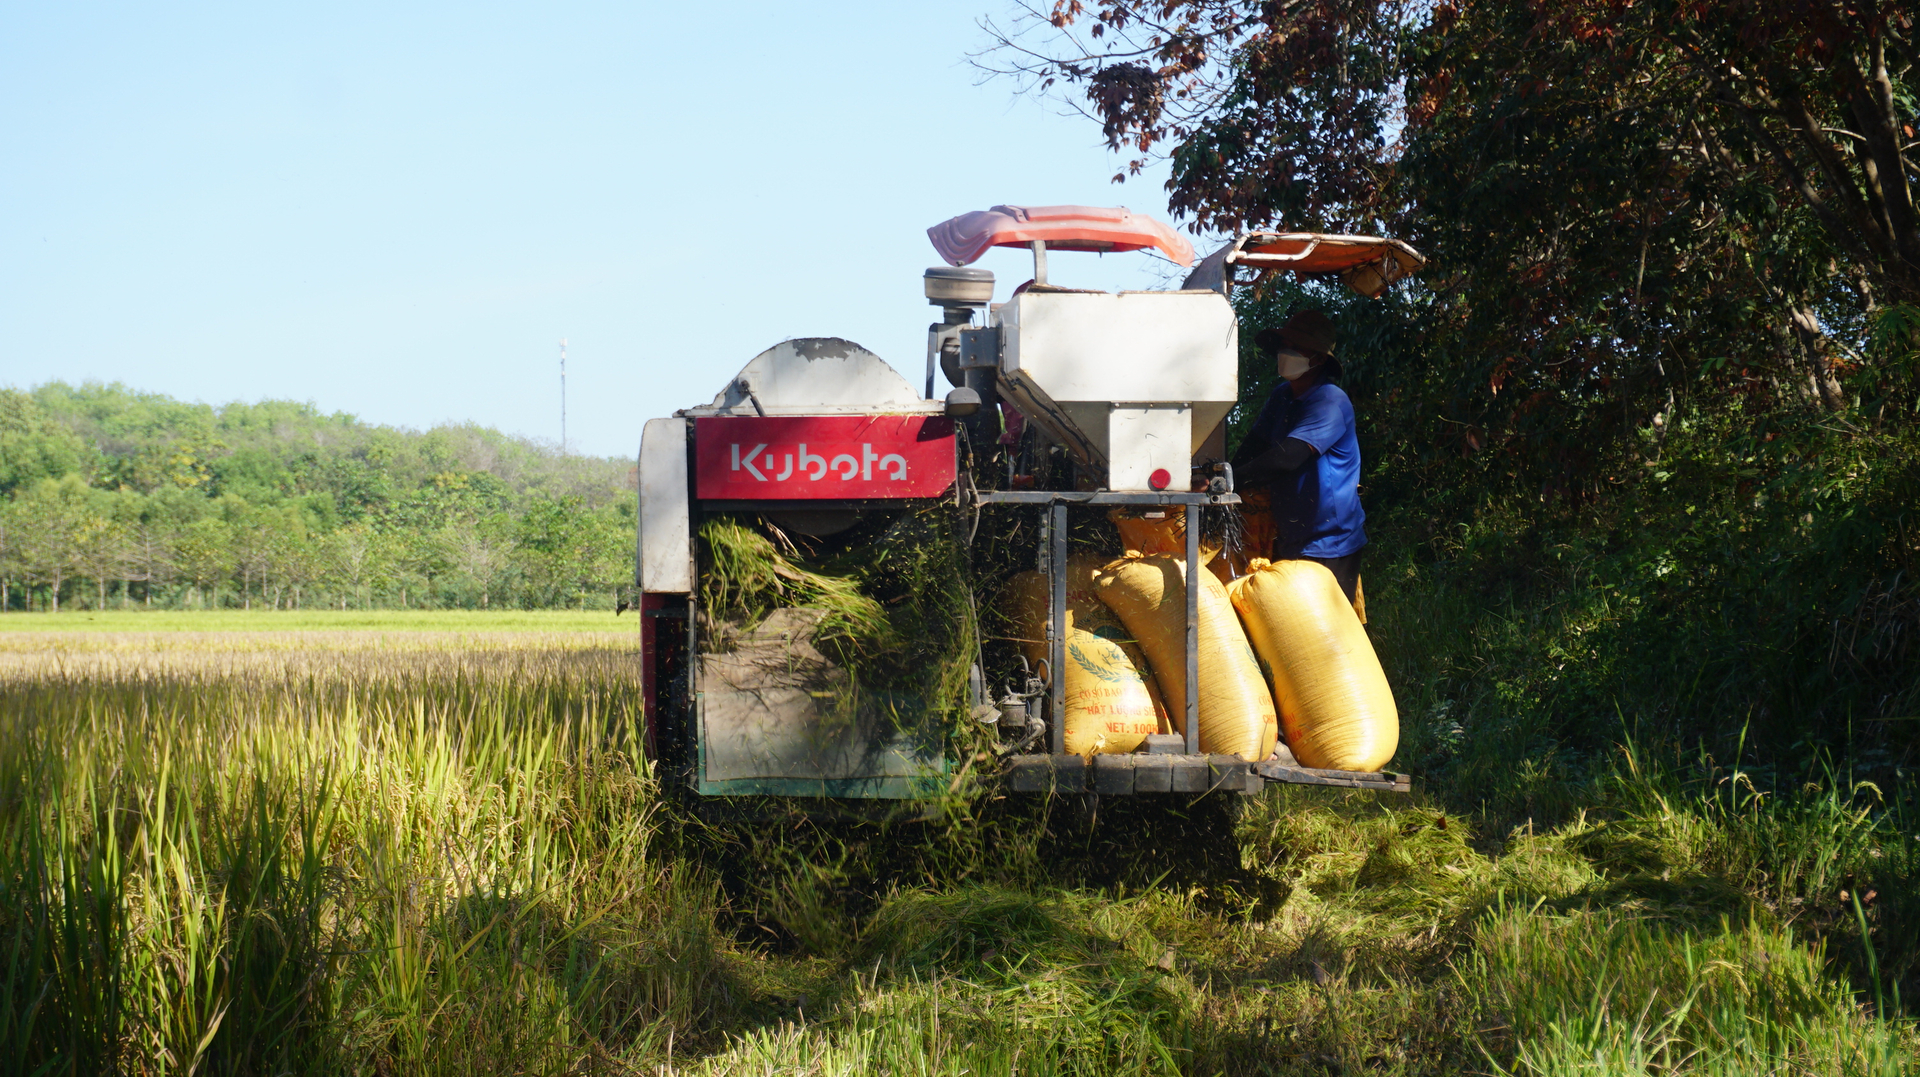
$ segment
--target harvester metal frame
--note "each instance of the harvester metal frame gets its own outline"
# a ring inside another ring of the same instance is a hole
[[[1236,756],[1200,753],[1198,645],[1199,586],[1186,586],[1184,649],[1186,696],[1182,701],[1184,753],[1067,754],[1064,740],[1068,535],[1068,511],[1075,506],[1181,506],[1185,516],[1185,559],[1189,582],[1200,568],[1201,513],[1207,508],[1239,505],[1241,499],[1233,492],[1020,491],[973,491],[970,498],[975,506],[1041,506],[1039,570],[1048,577],[1048,754],[1014,754],[1005,758],[1004,788],[1013,793],[1082,793],[1099,795],[1257,793],[1269,782],[1409,793],[1410,777],[1395,772],[1357,772],[1311,768],[1277,760],[1249,762]]]

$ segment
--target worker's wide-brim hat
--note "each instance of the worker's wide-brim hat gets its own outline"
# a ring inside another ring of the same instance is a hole
[[[1304,311],[1292,315],[1281,327],[1262,330],[1255,337],[1255,343],[1263,352],[1270,353],[1284,347],[1303,352],[1318,363],[1333,358],[1336,341],[1336,329],[1331,319],[1317,311]]]

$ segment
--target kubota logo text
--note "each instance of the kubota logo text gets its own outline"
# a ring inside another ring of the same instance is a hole
[[[700,417],[694,422],[698,496],[719,500],[777,501],[898,499],[936,497],[951,488],[956,476],[954,420],[943,416],[905,415],[832,415],[828,416]]]
[[[731,443],[731,472],[746,472],[756,481],[786,482],[797,474],[809,481],[821,481],[831,474],[841,481],[874,480],[876,465],[880,470],[882,480],[903,481],[907,479],[907,459],[898,453],[878,454],[873,449],[871,443],[862,443],[860,458],[845,452],[830,457],[809,452],[807,442],[798,443],[797,452],[768,451],[767,443],[756,444],[743,452],[740,443]]]

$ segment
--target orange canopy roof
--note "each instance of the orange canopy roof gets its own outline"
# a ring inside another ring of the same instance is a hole
[[[1397,263],[1404,274],[1411,274],[1424,264],[1424,259],[1404,242],[1376,237],[1331,234],[1254,232],[1245,237],[1231,261],[1252,266],[1284,268],[1303,274],[1337,272],[1390,257]]]
[[[1053,206],[1037,207],[998,205],[988,210],[965,213],[927,229],[929,237],[942,258],[954,266],[970,264],[994,246],[1026,246],[1039,239],[1051,250],[1124,251],[1158,248],[1178,265],[1192,265],[1194,254],[1191,244],[1164,222],[1120,207]]]
[[[1334,234],[1260,232],[1244,233],[1205,258],[1188,277],[1183,287],[1214,289],[1226,294],[1232,289],[1235,266],[1248,266],[1262,278],[1276,271],[1292,271],[1298,276],[1337,276],[1356,292],[1368,297],[1378,297],[1392,284],[1412,275],[1425,265],[1426,259],[1405,242],[1379,237]]]

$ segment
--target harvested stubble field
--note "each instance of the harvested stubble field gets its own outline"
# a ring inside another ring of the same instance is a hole
[[[1705,798],[1629,754],[1580,816],[1551,830],[1496,833],[1430,803],[1275,789],[1252,803],[1105,806],[1092,822],[1065,804],[1014,804],[963,786],[912,822],[826,822],[775,812],[700,821],[658,788],[639,753],[632,636],[571,624],[494,631],[483,617],[456,627],[420,619],[431,632],[294,626],[262,632],[226,620],[203,632],[0,631],[0,1067],[9,1073],[1285,1074],[1290,1073],[1905,1073],[1916,1041],[1895,1000],[1855,992],[1818,934],[1794,910],[1860,870],[1913,851],[1838,793],[1789,802]]]

